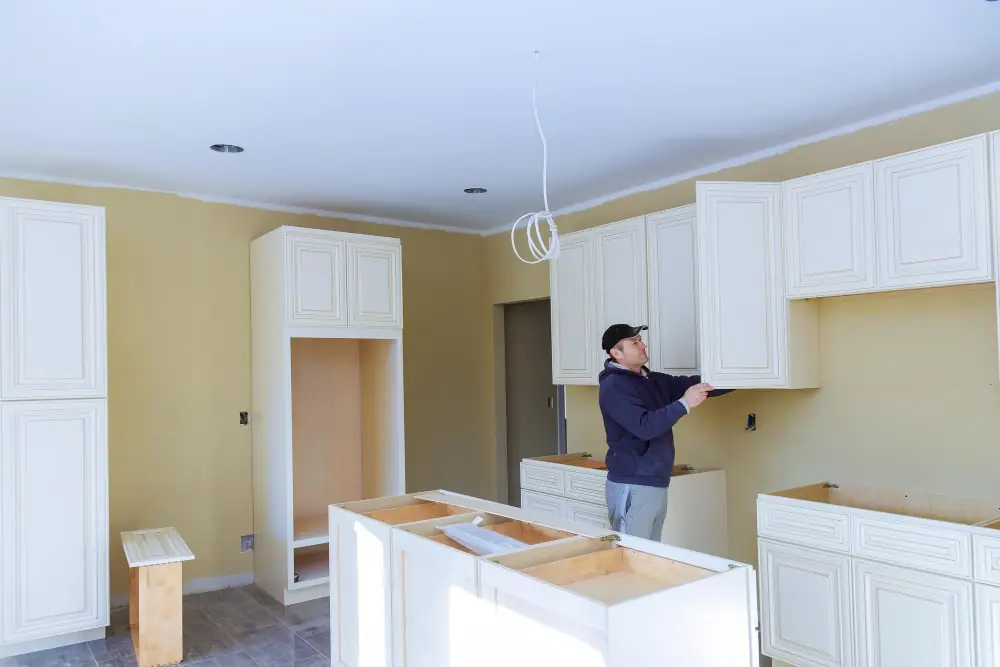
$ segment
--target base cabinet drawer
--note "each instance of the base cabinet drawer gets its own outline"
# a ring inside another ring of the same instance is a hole
[[[561,496],[565,494],[565,474],[562,470],[549,466],[537,465],[523,462],[520,464],[521,488],[523,489]]]
[[[966,532],[900,521],[883,520],[871,517],[853,516],[852,521],[853,553],[860,557],[958,577],[972,577],[971,536]]]
[[[549,516],[560,519],[564,519],[568,518],[567,506],[568,502],[564,499],[532,491],[522,490],[521,495],[521,509],[545,516]]]
[[[608,511],[606,506],[571,501],[566,501],[566,518],[570,521],[576,523],[581,523],[594,526],[599,528],[610,529],[611,525],[608,515]]]
[[[758,500],[758,533],[767,538],[811,546],[834,551],[846,552],[850,551],[850,518],[846,512],[841,512],[815,509],[766,500]]]

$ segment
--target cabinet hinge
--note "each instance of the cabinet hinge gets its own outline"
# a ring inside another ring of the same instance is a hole
[[[834,484],[828,482],[823,484],[824,489],[825,488],[840,488],[838,484]]]
[[[605,535],[600,538],[601,541],[607,541],[616,542],[621,541],[621,537],[616,534],[611,534],[609,535]]]

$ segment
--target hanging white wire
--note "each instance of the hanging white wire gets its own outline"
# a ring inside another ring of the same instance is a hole
[[[539,75],[538,58],[539,52],[535,50],[536,64],[536,74],[532,98],[532,102],[536,124],[541,140],[543,152],[542,177],[542,187],[544,207],[544,211],[525,214],[516,220],[511,230],[511,243],[515,254],[520,261],[529,264],[534,264],[558,258],[560,247],[558,234],[556,225],[550,212],[547,191],[547,143],[540,122],[537,104],[537,94]],[[533,260],[526,259],[518,252],[515,241],[515,233],[518,227],[523,222],[527,233],[528,245]],[[549,239],[547,243],[542,237],[541,228],[543,223],[547,226]]]

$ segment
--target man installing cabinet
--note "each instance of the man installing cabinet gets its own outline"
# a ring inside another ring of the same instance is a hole
[[[644,325],[613,324],[602,336],[602,348],[608,357],[599,376],[599,403],[605,427],[608,450],[605,461],[608,470],[606,495],[609,517],[613,531],[659,541],[666,516],[668,491],[675,455],[672,427],[707,398],[726,394],[733,390],[715,390],[697,376],[674,376],[649,370],[646,366],[648,355],[640,333],[649,328]]]

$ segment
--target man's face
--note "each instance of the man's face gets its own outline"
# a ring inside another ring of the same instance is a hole
[[[648,361],[648,357],[646,347],[640,335],[634,337],[622,340],[618,345],[616,350],[614,356],[619,364],[632,368],[644,365]]]

